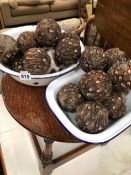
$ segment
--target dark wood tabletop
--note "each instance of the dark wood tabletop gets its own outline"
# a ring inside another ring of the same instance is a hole
[[[4,74],[2,81],[2,91],[4,102],[9,112],[15,120],[21,124],[24,127],[30,131],[40,136],[48,138],[56,141],[67,142],[79,142],[74,137],[69,134],[57,120],[50,110],[47,104],[45,99],[45,95],[46,87],[34,87],[25,85],[18,82],[12,78],[8,75]]]

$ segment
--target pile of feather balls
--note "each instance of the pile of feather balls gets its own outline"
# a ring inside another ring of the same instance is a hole
[[[106,51],[99,47],[93,46],[87,46],[81,55],[80,38],[74,33],[62,33],[60,27],[56,21],[52,19],[42,19],[37,25],[35,31],[26,31],[21,33],[16,40],[10,36],[2,34],[0,34],[0,62],[11,69],[18,72],[23,71],[27,71],[32,74],[37,75],[41,75],[56,72],[64,69],[78,62],[81,68],[85,73],[81,78],[79,84],[70,83],[66,85],[61,88],[57,95],[58,102],[61,108],[66,111],[72,112],[76,112],[76,121],[78,126],[82,131],[93,134],[98,133],[106,129],[109,125],[109,120],[116,120],[124,116],[126,109],[126,96],[131,88],[131,60],[126,56],[124,52],[117,48],[108,49]]]
[[[51,19],[42,19],[37,25],[35,31],[25,31],[21,33],[20,34],[16,40],[10,36],[2,34],[0,36],[0,62],[11,69],[18,72],[23,71],[27,71],[32,74],[35,75],[42,75],[60,71],[78,62],[78,60],[81,54],[80,40],[78,36],[74,33],[62,33],[61,29],[59,25],[55,20]]]
[[[57,95],[58,102],[60,106],[63,110],[76,113],[76,117],[75,117],[77,125],[82,131],[93,134],[101,132],[106,129],[109,125],[110,121],[114,121],[124,116],[127,107],[126,102],[126,96],[131,88],[131,61],[126,56],[124,52],[117,48],[112,48],[105,51],[101,48],[93,46],[87,46],[84,51],[81,55],[80,60],[80,67],[85,73],[81,78],[79,84],[69,83],[62,87],[59,91]]]

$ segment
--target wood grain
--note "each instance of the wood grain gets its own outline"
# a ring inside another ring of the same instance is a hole
[[[79,142],[65,130],[56,119],[51,112],[47,104],[45,99],[45,95],[46,87],[35,87],[24,85],[18,82],[13,79],[8,75],[4,75],[2,81],[2,90],[4,102],[8,110],[15,120],[17,121],[24,127],[30,131],[34,133],[43,137],[46,137],[56,141],[67,142]]]
[[[130,58],[131,56],[131,0],[116,0],[118,1],[112,0],[99,0],[97,5],[96,14],[96,23],[98,30],[102,36],[106,39],[113,45],[116,47],[119,47],[122,51],[123,49]]]

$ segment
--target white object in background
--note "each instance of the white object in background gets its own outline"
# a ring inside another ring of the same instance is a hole
[[[8,112],[6,107],[5,106],[4,102],[3,101],[2,95],[0,95],[0,135],[3,133],[7,132],[11,130],[20,126],[12,117],[9,112]]]
[[[1,148],[5,166],[7,173],[7,175],[41,175],[43,174],[42,165],[34,147],[34,145],[32,141],[28,132],[22,127],[18,127],[20,128],[16,128],[8,132],[2,134],[1,137]]]
[[[75,18],[70,18],[72,19],[68,19],[57,22],[61,27],[61,29],[65,31],[66,32],[70,32],[75,30],[79,28],[80,28],[81,23],[80,20],[81,19]]]
[[[74,64],[65,69],[58,72],[53,73],[49,74],[41,75],[31,75],[31,80],[26,80],[20,79],[20,73],[15,71],[11,70],[3,65],[1,63],[0,66],[0,70],[2,70],[4,72],[8,73],[11,77],[20,82],[27,85],[34,86],[43,86],[47,85],[53,80],[58,77],[63,75],[71,71],[77,67],[78,65],[78,63]],[[31,25],[29,26],[25,26],[11,29],[7,31],[2,33],[3,34],[5,34],[11,36],[15,39],[17,39],[18,35],[23,32],[26,31],[35,31],[36,27],[37,26],[33,26]],[[80,43],[81,47],[81,53],[84,49],[84,46],[81,41]]]
[[[129,128],[116,138],[107,144],[106,144],[102,146],[98,146],[77,157],[57,168],[53,170],[52,174],[50,175],[131,175],[131,149],[131,128]]]
[[[80,130],[77,126],[75,119],[75,113],[71,113],[63,111],[60,107],[57,101],[57,94],[60,89],[65,85],[69,83],[74,83],[78,84],[78,83],[83,75],[86,73],[79,69],[78,70],[74,70],[71,72],[61,77],[60,77],[49,84],[46,91],[46,98],[49,105],[52,111],[63,126],[73,135],[80,140],[87,142],[94,143],[96,144],[106,142],[114,138],[115,137],[131,125],[131,93],[128,95],[127,100],[127,111],[125,115],[123,117],[109,125],[103,132],[95,134],[92,134],[86,133]]]
[[[94,5],[93,3],[94,7],[95,9],[97,5],[97,0],[94,0]]]

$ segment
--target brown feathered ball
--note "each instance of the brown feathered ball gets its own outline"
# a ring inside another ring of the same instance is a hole
[[[118,119],[124,116],[125,113],[127,108],[126,102],[126,98],[125,94],[118,92],[113,92],[113,94],[104,101],[103,100],[103,104],[109,112],[109,117],[112,119]]]
[[[107,68],[109,68],[115,63],[119,61],[126,61],[127,59],[124,51],[122,51],[118,48],[115,48],[107,50],[104,54],[107,60]]]
[[[109,69],[108,74],[110,77],[112,81],[113,87],[114,89],[119,91],[128,92],[131,88],[131,61],[120,61],[122,62],[117,62]]]
[[[22,53],[24,53],[31,48],[33,48],[37,46],[36,37],[35,36],[35,32],[30,31],[26,31],[21,33],[20,34],[17,39],[17,44],[20,49]]]
[[[70,66],[71,65],[77,63],[77,62],[80,57],[81,53],[80,40],[68,37],[67,38],[65,37],[61,39],[58,43],[56,47],[55,58],[57,62],[58,65]]]
[[[5,64],[10,66],[11,65],[12,67],[12,63],[16,60],[17,57],[18,59],[18,53],[19,49],[17,48],[17,44],[15,40],[15,39],[10,36],[4,34],[0,34],[0,62],[5,63]]]
[[[36,38],[38,42],[39,45],[44,46],[55,46],[59,40],[61,35],[61,29],[60,27],[55,20],[51,19],[43,19],[37,24],[36,31]]]
[[[99,103],[90,102],[83,104],[78,107],[76,113],[76,121],[78,126],[82,131],[92,133],[97,133],[102,131],[107,127],[108,123],[108,112],[106,108],[101,104]]]
[[[62,33],[61,34],[61,39],[64,38],[68,39],[72,39],[79,43],[80,41],[80,40],[77,34],[72,32],[64,32]]]
[[[81,67],[83,71],[88,72],[92,70],[104,70],[104,68],[105,68],[107,64],[107,60],[105,56],[104,57],[104,52],[102,48],[97,47],[93,46],[89,46],[91,47],[85,47],[85,49],[83,53],[81,54],[80,61],[80,67]]]
[[[64,109],[68,111],[76,111],[76,109],[78,106],[79,105],[83,102],[84,102],[84,98],[80,91],[79,86],[75,84],[72,83],[68,84],[62,87],[62,89],[58,92],[57,97],[59,103],[63,110]]]
[[[112,83],[108,75],[105,73],[101,71],[95,70],[94,70],[90,72],[85,74],[81,79],[80,84],[79,82],[80,89],[84,96],[89,99],[96,100],[101,100],[106,98],[109,97],[112,91]]]
[[[32,74],[36,74],[34,75],[40,74],[44,74],[48,73],[49,69],[50,69],[50,65],[51,63],[50,58],[46,51],[44,49],[40,48],[33,48],[29,49],[24,55],[23,60],[23,66],[24,70],[30,72]]]

